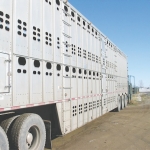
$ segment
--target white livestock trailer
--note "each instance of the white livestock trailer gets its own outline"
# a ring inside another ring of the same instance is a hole
[[[80,127],[110,111],[115,109],[119,111],[127,106],[128,91],[127,70],[127,57],[99,30],[70,4],[61,0],[0,0],[0,120],[1,124],[0,131],[0,150],[6,150],[10,149],[19,150],[43,150],[45,146],[51,148],[50,140],[60,135],[64,135]]]

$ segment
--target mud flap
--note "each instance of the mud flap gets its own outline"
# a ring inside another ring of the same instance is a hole
[[[45,125],[46,133],[46,139],[45,148],[50,149],[52,149],[51,136],[51,122],[47,120],[43,120]]]

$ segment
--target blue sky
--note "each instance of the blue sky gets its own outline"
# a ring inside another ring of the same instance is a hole
[[[128,60],[129,74],[135,76],[136,80],[136,85],[138,86],[139,85],[139,81],[142,80],[145,87],[146,86],[150,86],[150,30],[150,0],[67,0],[78,10],[89,20],[98,28],[115,44],[128,56]]]

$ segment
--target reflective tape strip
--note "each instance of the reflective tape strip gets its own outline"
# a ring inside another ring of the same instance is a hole
[[[36,104],[29,104],[21,106],[16,106],[5,108],[0,108],[0,112],[8,111],[13,110],[15,110],[23,108],[28,108],[32,107],[45,105],[50,104],[52,104],[64,102],[72,100],[77,100],[81,99],[94,97],[103,96],[103,94],[98,94],[94,95],[86,96],[74,98],[61,100],[51,101],[47,102],[43,102]],[[107,93],[105,94],[110,94],[114,93],[125,92],[123,91],[116,91],[118,92],[113,92]]]

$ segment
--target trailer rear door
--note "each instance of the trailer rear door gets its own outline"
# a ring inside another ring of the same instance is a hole
[[[10,92],[10,88],[9,75],[9,62],[10,64],[9,55],[8,54],[0,53],[0,93],[9,93]]]

